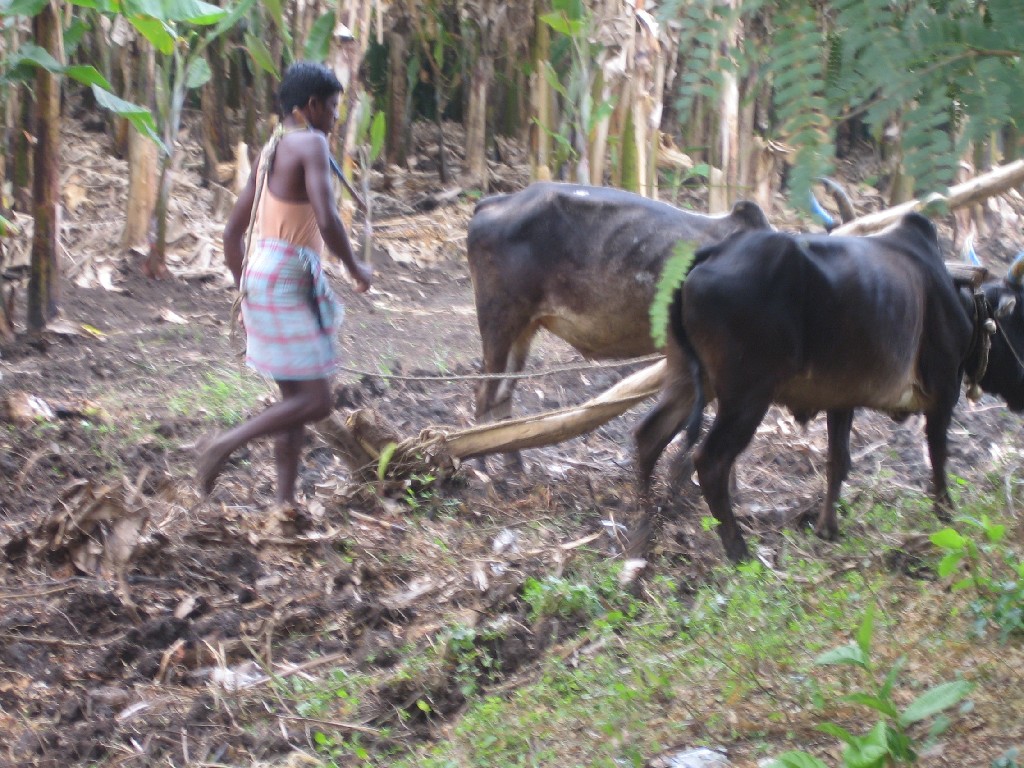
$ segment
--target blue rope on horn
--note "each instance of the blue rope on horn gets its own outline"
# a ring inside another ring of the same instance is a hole
[[[809,192],[810,210],[813,216],[819,220],[827,231],[831,231],[836,225],[834,218],[823,208],[813,192]]]
[[[961,257],[962,261],[969,263],[975,266],[981,266],[981,262],[974,248],[974,237],[973,234],[967,237],[961,249]]]

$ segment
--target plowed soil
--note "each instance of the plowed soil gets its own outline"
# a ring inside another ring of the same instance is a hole
[[[575,631],[571,623],[536,625],[528,620],[520,589],[526,577],[560,572],[583,550],[621,558],[621,526],[634,514],[631,431],[646,408],[642,406],[584,437],[525,453],[527,473],[511,476],[497,457],[444,478],[420,477],[407,487],[353,485],[347,468],[321,436],[311,433],[300,474],[306,512],[296,520],[276,518],[271,509],[273,460],[269,443],[259,440],[234,457],[209,501],[200,501],[192,480],[196,442],[232,418],[252,414],[276,396],[271,386],[243,368],[227,325],[232,291],[218,260],[223,214],[197,180],[198,157],[192,149],[179,182],[171,281],[153,282],[141,276],[140,256],[114,248],[124,193],[124,165],[112,160],[102,137],[71,130],[64,137],[83,199],[69,212],[65,226],[66,268],[93,278],[66,282],[61,322],[39,339],[22,336],[0,351],[0,403],[27,395],[45,402],[50,411],[31,421],[0,421],[0,729],[0,763],[21,766],[248,764],[275,759],[309,742],[314,717],[267,717],[262,703],[288,675],[294,696],[304,671],[339,667],[386,681],[344,718],[354,733],[389,731],[395,739],[431,738],[466,702],[458,679],[440,676],[414,685],[383,674],[409,646],[424,645],[447,623],[513,622],[493,652],[498,664],[483,685],[495,688],[546,653],[558,653]],[[348,309],[342,340],[347,363],[334,388],[339,409],[372,408],[405,437],[431,426],[452,429],[472,424],[473,379],[481,356],[463,241],[474,201],[466,196],[424,213],[416,204],[442,189],[426,162],[396,190],[380,187],[377,276],[373,293],[357,297],[339,276],[334,282]],[[824,492],[824,418],[801,430],[785,413],[773,410],[739,465],[740,512],[770,558],[776,531],[819,502]],[[844,496],[885,495],[907,485],[926,492],[929,474],[920,419],[897,423],[867,412],[854,423],[854,469]],[[950,471],[967,482],[986,481],[1019,461],[1021,420],[987,397],[978,406],[960,402],[951,431]],[[721,557],[716,536],[701,527],[702,504],[691,479],[683,476],[671,497],[659,482],[660,499],[676,514],[658,545],[658,566],[695,585]],[[516,413],[536,412],[582,402],[638,368],[634,365],[565,372],[521,383]],[[585,362],[558,339],[537,342],[530,366],[545,368]],[[1019,246],[1014,228],[989,233],[978,249],[990,260],[1003,263]],[[526,183],[523,168],[503,168],[499,178],[511,189]],[[807,536],[809,553],[833,546]],[[416,702],[429,698],[431,719]]]

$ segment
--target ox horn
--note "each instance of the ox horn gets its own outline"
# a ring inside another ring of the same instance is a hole
[[[1024,286],[1024,252],[1018,254],[1008,271],[1007,278],[1008,282],[1018,287]]]
[[[830,177],[823,176],[817,178],[828,190],[836,204],[839,212],[842,223],[848,223],[857,218],[853,203],[849,195],[843,186]]]

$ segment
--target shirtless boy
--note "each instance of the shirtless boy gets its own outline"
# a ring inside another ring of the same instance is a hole
[[[279,505],[293,506],[305,425],[326,418],[332,409],[329,377],[339,362],[335,339],[344,313],[326,281],[320,261],[324,245],[340,259],[355,282],[355,291],[364,292],[371,286],[371,268],[356,261],[346,231],[336,211],[331,187],[328,137],[336,122],[342,85],[331,70],[320,64],[298,62],[286,69],[278,94],[283,121],[267,151],[273,154],[263,181],[257,163],[228,220],[223,239],[225,260],[242,295],[241,312],[247,335],[246,363],[277,382],[282,399],[249,420],[216,436],[207,444],[197,463],[197,481],[202,494],[209,494],[232,452],[253,439],[273,434],[276,471],[276,500]],[[245,237],[251,221],[253,229],[250,253],[245,259]]]

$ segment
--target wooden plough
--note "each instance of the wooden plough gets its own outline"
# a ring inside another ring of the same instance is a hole
[[[451,431],[429,427],[413,438],[402,438],[380,415],[369,409],[359,409],[343,417],[337,413],[318,425],[318,430],[345,461],[356,479],[366,481],[376,479],[380,465],[386,463],[386,478],[400,479],[416,473],[452,471],[460,460],[496,453],[501,453],[556,444],[596,429],[660,391],[666,372],[666,362],[662,360],[632,374],[601,394],[577,406],[555,411]],[[833,234],[862,235],[883,229],[911,211],[942,214],[1001,193],[1024,183],[1024,159],[995,169],[970,181],[949,188],[946,194],[935,194],[923,200],[913,200],[895,207],[861,217],[834,230]]]

